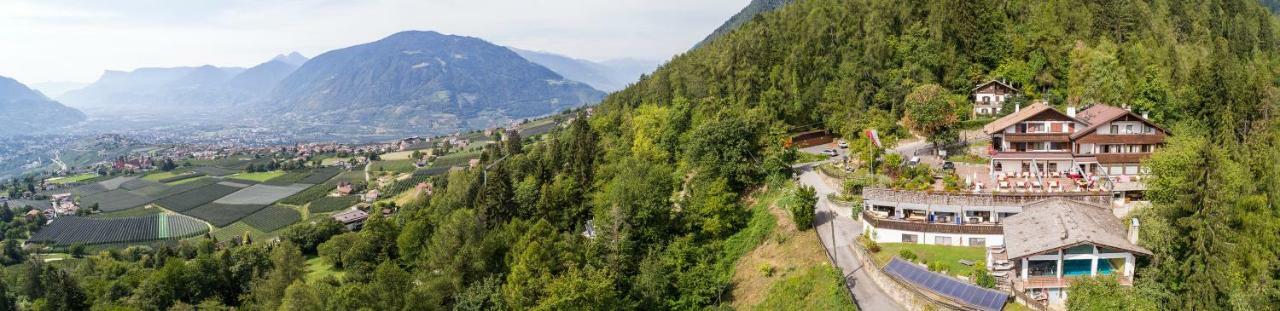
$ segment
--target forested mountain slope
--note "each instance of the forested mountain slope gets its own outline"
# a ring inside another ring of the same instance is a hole
[[[87,117],[80,111],[63,105],[48,98],[39,92],[33,90],[13,79],[0,76],[0,136],[18,134],[29,134],[54,129],[82,121]]]
[[[1132,308],[1219,309],[1273,306],[1280,302],[1280,287],[1276,286],[1279,242],[1273,234],[1280,225],[1275,199],[1280,192],[1274,112],[1280,102],[1277,22],[1267,9],[1252,0],[1200,1],[931,1],[907,4],[889,1],[838,1],[808,0],[788,5],[676,59],[633,87],[611,95],[602,103],[597,129],[631,141],[604,140],[603,150],[627,150],[652,139],[634,133],[654,133],[641,125],[651,111],[690,109],[693,127],[727,117],[744,119],[757,137],[815,123],[850,136],[863,128],[894,129],[894,122],[916,107],[903,104],[906,96],[924,85],[937,84],[949,91],[956,114],[966,118],[967,104],[963,98],[975,83],[994,78],[1010,80],[1030,95],[1060,106],[1103,102],[1148,112],[1160,123],[1178,124],[1172,144],[1152,161],[1154,207],[1143,214],[1142,242],[1156,253],[1149,266],[1139,271],[1137,289],[1081,291],[1112,296],[1072,295],[1076,308]]]
[[[566,79],[546,68],[526,60],[508,49],[476,38],[441,34],[429,31],[404,31],[377,41],[327,52],[308,61],[282,81],[272,92],[270,103],[288,117],[309,121],[322,121],[329,124],[364,123],[390,128],[428,129],[443,127],[455,129],[476,127],[452,125],[452,121],[476,118],[483,114],[518,119],[544,115],[597,102],[603,94],[587,85]]]
[[[748,5],[727,20],[704,39],[696,44],[693,48],[699,47],[723,35],[733,31],[738,27],[753,19],[757,15],[775,10],[785,5],[795,1],[796,0],[752,0]]]
[[[1266,309],[1280,304],[1277,275],[1280,221],[1274,199],[1280,195],[1275,110],[1280,99],[1276,19],[1254,0],[1210,0],[1195,4],[1173,1],[940,0],[913,2],[878,0],[802,0],[761,15],[726,35],[673,60],[637,84],[608,96],[590,117],[581,112],[564,128],[532,141],[510,136],[484,148],[485,165],[433,179],[434,193],[400,207],[387,219],[375,213],[360,232],[341,232],[340,225],[323,219],[286,230],[279,246],[251,245],[222,248],[209,243],[99,256],[79,263],[112,268],[74,269],[74,281],[62,270],[31,263],[15,279],[49,280],[51,290],[21,290],[19,295],[81,310],[84,303],[163,309],[182,304],[233,305],[251,309],[322,310],[381,309],[687,310],[726,306],[733,288],[732,269],[742,255],[768,237],[768,212],[753,204],[786,183],[795,153],[781,143],[791,129],[828,128],[848,135],[867,127],[893,135],[898,120],[915,108],[904,100],[916,88],[941,89],[957,113],[965,109],[962,98],[976,82],[998,77],[1013,81],[1031,95],[1060,105],[1104,102],[1149,111],[1160,123],[1173,124],[1173,142],[1152,161],[1154,206],[1142,212],[1142,243],[1156,254],[1139,272],[1137,287],[1073,291],[1071,309]],[[343,276],[306,280],[306,269],[341,270]],[[323,263],[305,268],[305,255],[322,257]]]

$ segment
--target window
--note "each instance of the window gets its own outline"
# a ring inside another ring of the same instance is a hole
[[[999,172],[1003,171],[1002,164],[1003,163],[997,162],[994,165],[994,170],[998,172]]]
[[[950,237],[939,236],[935,236],[935,243],[933,244],[940,245],[952,245],[952,238]]]
[[[1130,134],[1134,133],[1134,126],[1132,125],[1126,125],[1125,134]]]
[[[969,246],[978,247],[985,247],[985,238],[969,238]]]
[[[1110,127],[1110,134],[1118,134],[1119,130],[1119,126],[1114,124],[1113,123]]]
[[[912,234],[902,234],[901,239],[903,244],[904,243],[918,243],[918,235]]]
[[[1149,126],[1144,124],[1143,127],[1143,133],[1150,134],[1154,131],[1152,126]]]
[[[1058,163],[1051,162],[1049,163],[1048,164],[1048,170],[1049,172],[1053,172],[1058,171],[1057,164]]]
[[[989,103],[990,101],[990,97],[988,96],[983,96],[982,98],[982,102],[985,104]]]
[[[1022,164],[1022,171],[1026,172],[1027,171],[1031,171],[1030,167],[1030,163],[1024,162],[1020,164]]]

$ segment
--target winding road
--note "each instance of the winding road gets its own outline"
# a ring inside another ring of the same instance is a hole
[[[873,267],[864,267],[854,254],[853,246],[858,235],[862,232],[861,223],[850,218],[853,210],[836,206],[827,201],[828,194],[835,193],[836,189],[825,183],[814,169],[818,165],[831,160],[798,165],[794,167],[799,175],[799,183],[813,187],[818,197],[816,207],[815,229],[828,253],[835,261],[835,265],[839,267],[844,274],[847,285],[853,294],[853,298],[860,310],[876,311],[880,310],[897,311],[905,309],[883,291],[871,278],[864,269]]]

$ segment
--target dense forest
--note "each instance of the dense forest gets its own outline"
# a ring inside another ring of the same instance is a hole
[[[1280,197],[1280,127],[1272,113],[1280,104],[1280,34],[1276,18],[1256,0],[1167,1],[949,0],[908,2],[877,0],[802,0],[756,17],[734,31],[676,58],[634,85],[607,97],[590,117],[583,112],[566,127],[537,140],[512,137],[486,148],[483,167],[454,172],[433,181],[437,192],[407,205],[391,217],[374,216],[359,232],[346,232],[333,221],[306,223],[290,228],[278,244],[256,241],[206,242],[153,249],[135,247],[92,255],[75,265],[24,263],[7,267],[0,301],[40,309],[161,309],[222,308],[307,310],[400,309],[682,309],[723,307],[733,263],[749,242],[752,213],[744,204],[755,192],[786,180],[796,152],[782,144],[788,132],[823,127],[848,136],[871,127],[891,136],[906,134],[897,121],[909,115],[920,97],[938,97],[957,118],[944,118],[940,131],[967,117],[964,96],[975,83],[997,78],[1011,81],[1030,97],[1061,106],[1100,102],[1133,107],[1172,127],[1172,141],[1151,162],[1153,207],[1141,213],[1143,243],[1156,254],[1139,272],[1135,288],[1115,289],[1105,282],[1082,282],[1068,305],[1074,309],[1273,309],[1280,305],[1280,212],[1273,198]],[[325,257],[347,277],[304,280],[305,255]]]

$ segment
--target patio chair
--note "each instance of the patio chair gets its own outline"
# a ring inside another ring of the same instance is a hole
[[[1005,189],[1009,188],[1010,185],[1008,181],[1000,181],[999,184],[999,188],[1001,189]]]

